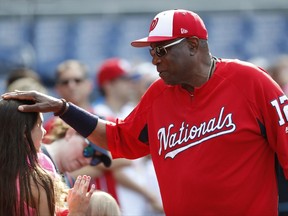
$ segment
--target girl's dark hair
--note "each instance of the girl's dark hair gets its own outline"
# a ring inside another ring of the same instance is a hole
[[[53,182],[49,174],[48,174],[38,165],[37,152],[31,136],[31,132],[37,121],[39,113],[25,113],[18,111],[18,106],[22,104],[33,104],[33,102],[27,100],[23,101],[15,100],[0,100],[0,174],[1,178],[0,183],[0,215],[19,216],[25,216],[29,210],[29,206],[36,209],[37,215],[39,215],[40,189],[46,191],[49,208],[50,212],[46,214],[54,215],[55,209]],[[36,185],[36,190],[38,190],[38,197],[35,199],[32,194],[32,185]],[[27,214],[32,216],[32,212],[31,212]]]

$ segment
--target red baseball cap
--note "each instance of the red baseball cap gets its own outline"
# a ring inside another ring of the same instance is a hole
[[[129,77],[129,72],[131,68],[131,66],[129,62],[127,60],[118,58],[111,58],[106,60],[105,60],[100,67],[97,74],[97,78],[99,87],[102,87],[105,82],[108,82],[121,77]]]
[[[180,38],[190,37],[195,36],[201,39],[208,39],[208,34],[207,30],[203,21],[198,14],[191,11],[180,9],[176,9],[174,10],[169,10],[161,12],[155,16],[153,20],[150,25],[149,36],[144,38],[133,41],[131,45],[135,47],[141,47],[150,46],[150,43],[154,42],[158,42]]]

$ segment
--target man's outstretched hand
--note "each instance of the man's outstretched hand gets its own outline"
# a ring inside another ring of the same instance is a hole
[[[44,112],[42,113],[48,112],[52,112],[56,113],[60,111],[63,105],[63,101],[62,100],[42,93],[35,91],[19,91],[15,91],[2,94],[2,98],[6,100],[12,99],[23,100],[31,100],[35,101],[35,104],[31,105],[22,105],[18,107],[19,111],[26,112]]]

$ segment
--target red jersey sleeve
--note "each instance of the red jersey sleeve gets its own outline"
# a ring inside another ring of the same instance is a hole
[[[109,124],[106,125],[107,133],[108,147],[112,154],[113,158],[119,158],[124,157],[129,159],[133,159],[141,157],[150,154],[149,145],[149,139],[148,134],[149,126],[147,122],[148,116],[151,110],[151,107],[155,98],[159,97],[165,88],[163,81],[159,79],[151,86],[143,96],[140,102],[134,109],[124,120],[116,119],[116,123],[117,127]]]
[[[246,96],[249,103],[251,104],[252,108],[255,112],[261,133],[267,140],[272,149],[276,152],[280,163],[285,173],[286,179],[288,179],[288,98],[283,92],[278,84],[271,78],[269,74],[265,71],[260,68],[255,67],[249,64],[242,64],[242,67],[237,66],[246,79],[239,77],[237,81],[238,89],[242,89],[242,93]],[[242,88],[242,86],[249,86],[252,88]],[[247,77],[251,77],[251,78],[247,80]],[[235,71],[235,68],[231,69]]]

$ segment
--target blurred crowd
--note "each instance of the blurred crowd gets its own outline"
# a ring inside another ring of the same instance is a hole
[[[89,145],[88,141],[57,117],[45,113],[43,122],[46,133],[42,141],[39,159],[42,163],[44,168],[53,173],[58,173],[63,179],[68,188],[73,186],[78,175],[87,175],[92,177],[90,184],[95,184],[98,191],[90,202],[94,203],[88,211],[111,211],[107,215],[146,215],[164,215],[160,194],[153,165],[149,155],[135,160],[119,159],[112,159],[110,167],[103,163],[92,164],[92,157],[83,154]],[[79,60],[69,59],[62,62],[51,73],[55,73],[54,88],[46,87],[37,72],[29,68],[15,68],[7,73],[5,91],[24,90],[34,90],[55,95],[79,106],[103,118],[114,121],[118,118],[125,118],[136,105],[147,89],[158,77],[157,69],[149,62],[143,62],[133,63],[118,57],[106,59],[98,68],[91,69]],[[266,70],[286,93],[288,93],[288,54],[279,56],[273,63],[263,59],[251,59],[251,62]],[[288,198],[283,188],[287,189],[280,167],[276,167],[279,174],[280,208],[287,209]],[[52,161],[52,165],[44,162],[47,157]],[[109,203],[106,207],[103,203]]]

